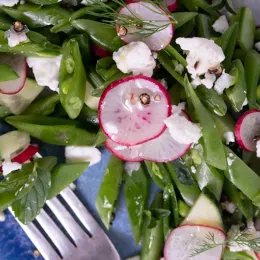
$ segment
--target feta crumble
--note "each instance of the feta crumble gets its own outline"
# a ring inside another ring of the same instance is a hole
[[[227,19],[225,15],[220,16],[217,20],[216,20],[212,26],[215,31],[220,33],[222,34],[229,28],[229,24]]]
[[[167,89],[168,89],[168,85],[167,81],[163,78],[164,79],[161,79],[160,83]]]
[[[89,166],[91,166],[100,162],[101,160],[101,153],[98,149],[94,147],[84,146],[66,146],[65,149],[65,157],[67,162],[90,162]]]
[[[86,87],[85,98],[84,103],[90,108],[94,110],[97,110],[98,108],[99,103],[100,99],[100,97],[98,97],[92,96],[92,92],[94,89],[92,85],[87,81],[86,83]]]
[[[32,68],[35,78],[39,86],[48,86],[50,89],[54,91],[58,91],[59,77],[59,72],[61,61],[62,55],[61,55],[54,57],[46,58],[28,57],[27,59],[27,63],[30,68]]]
[[[179,114],[184,110],[185,110],[186,103],[184,102],[182,102],[177,105],[178,106],[174,105],[172,107],[172,113]]]
[[[191,172],[195,174],[196,173],[196,169],[193,165],[191,168]]]
[[[200,77],[196,76],[198,77],[194,77],[196,78],[192,80],[191,84],[194,89],[198,88],[196,87],[202,84]]]
[[[260,42],[256,42],[258,43],[255,43],[255,46],[256,50],[260,52]]]
[[[224,69],[222,74],[215,83],[214,88],[216,92],[220,95],[222,95],[224,90],[225,89],[229,88],[232,84],[233,80],[233,77],[227,73],[226,74]]]
[[[231,214],[233,214],[234,213],[236,209],[236,205],[234,203],[227,201],[226,201],[221,204],[223,209],[230,213]]]
[[[257,157],[260,157],[260,141],[259,139],[256,143],[256,147]]]
[[[141,166],[140,162],[125,162],[124,167],[125,170],[127,174],[131,175],[134,171],[138,171],[140,168],[140,164]]]
[[[132,72],[134,74],[132,75],[137,75],[141,74],[146,76],[151,77],[153,73],[153,69],[156,67],[156,63],[152,53],[148,46],[145,43],[141,42],[132,42],[122,47],[116,52],[113,53],[113,59],[116,63],[119,70],[120,70],[124,73],[128,73]]]
[[[16,162],[10,162],[6,161],[2,163],[2,165],[3,175],[5,176],[12,172],[13,171],[18,170],[22,168],[22,164],[20,164]]]
[[[29,31],[27,27],[25,26],[23,30],[21,32],[17,32],[14,28],[14,26],[11,26],[11,28],[5,32],[5,38],[6,38],[8,42],[8,46],[12,48],[20,44],[20,43],[29,41],[29,40],[26,34]]]
[[[0,6],[6,6],[11,7],[17,4],[18,4],[19,0],[0,0]]]
[[[226,141],[226,143],[227,145],[232,142],[235,142],[235,137],[233,132],[229,131],[224,133],[224,137]]]
[[[213,86],[216,79],[216,75],[215,74],[211,74],[207,72],[204,76],[205,78],[201,80],[201,84],[205,86],[206,88],[211,89]]]
[[[220,64],[225,58],[222,48],[213,42],[215,41],[204,38],[194,37],[192,38],[177,38],[176,43],[180,45],[181,49],[189,52],[186,59],[187,63],[187,70],[191,75],[193,79],[208,72],[208,69],[213,68],[219,67]]]

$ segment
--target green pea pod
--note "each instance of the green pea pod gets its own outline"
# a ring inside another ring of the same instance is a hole
[[[210,6],[210,5],[207,0],[192,0],[193,4],[202,9],[209,14],[212,18],[217,19],[219,16],[217,12],[217,11],[211,9]]]
[[[189,0],[179,0],[180,4],[181,4],[190,12],[196,12],[200,9],[199,8],[197,5],[195,5],[193,1]]]
[[[119,37],[118,37],[114,28],[108,27],[106,29],[106,25],[103,23],[85,19],[78,19],[80,20],[76,20],[72,21],[72,25],[77,29],[81,31],[88,33],[91,38],[96,44],[105,49],[112,52],[116,51],[121,47],[124,45],[124,44]]]
[[[60,2],[60,0],[28,0],[29,2],[40,5],[49,5],[56,4]]]
[[[253,206],[252,202],[229,181],[230,180],[225,179],[223,188],[225,193],[228,197],[236,206],[246,218],[246,219],[251,220],[253,219]]]
[[[247,97],[247,88],[246,84],[245,73],[243,65],[241,61],[239,60],[237,60],[232,63],[233,68],[236,68],[238,72],[237,79],[235,85],[225,90],[226,95],[234,111],[237,112],[241,111],[243,108],[243,104],[245,101]]]
[[[254,40],[255,34],[256,24],[254,16],[251,10],[247,7],[241,7],[240,11],[239,22],[239,29],[238,42],[241,48],[244,52],[246,52],[252,49],[254,44]]]
[[[82,146],[93,145],[95,138],[95,134],[89,132],[78,127],[77,126],[77,122],[68,119],[56,118],[52,117],[36,116],[27,115],[25,116],[13,116],[6,118],[6,122],[20,130],[26,132],[32,136],[40,140],[52,144],[61,145],[68,146],[66,145]]]
[[[149,182],[142,165],[139,170],[131,173],[131,175],[125,173],[125,179],[124,192],[128,214],[132,230],[133,236],[137,245],[140,241],[143,225],[144,210],[147,205],[149,186]]]
[[[0,105],[0,118],[3,118],[11,114],[11,113],[8,109],[8,108],[2,105]]]
[[[250,109],[251,108],[260,108],[259,104],[257,102],[256,94],[257,92],[258,82],[260,74],[260,54],[253,50],[252,50],[247,53],[244,64],[246,81],[247,85],[247,96]]]
[[[9,65],[6,64],[0,64],[0,82],[5,81],[14,80],[20,77],[18,75]]]
[[[105,57],[103,58],[98,60],[96,64],[96,71],[105,81],[110,79],[114,75],[119,72],[115,63],[112,58],[113,57]]]
[[[54,33],[63,32],[67,34],[71,33],[74,29],[75,30],[74,28],[69,21],[70,20],[64,20],[59,23],[53,26],[50,30],[53,34]]]
[[[199,14],[196,12],[176,12],[178,13],[173,13],[172,15],[177,22],[178,23],[174,24],[174,30],[176,30],[180,28],[180,27],[184,25],[191,20],[197,16]]]
[[[119,194],[119,190],[122,179],[123,173],[124,172],[123,161],[122,161],[113,155],[111,155],[103,180],[99,189],[98,195],[96,199],[95,203],[98,213],[107,229],[109,229],[110,226],[113,219],[113,215],[115,210],[116,202]]]
[[[58,5],[47,6],[43,6],[30,4],[25,3],[24,5],[18,5],[15,7],[1,7],[1,10],[5,12],[7,14],[14,19],[22,22],[28,26],[30,28],[35,28],[44,27],[50,25],[55,25],[61,22],[61,21],[68,20],[70,16],[70,12],[62,8]]]
[[[48,199],[50,199],[56,196],[64,189],[77,179],[82,173],[84,173],[87,168],[89,164],[90,163],[84,162],[80,163],[71,163],[61,164],[57,166],[52,170],[51,175],[51,187],[48,194]]]
[[[195,91],[200,100],[206,108],[214,114],[216,114],[220,116],[224,116],[225,115],[227,111],[227,107],[225,102],[222,96],[217,94],[217,92],[213,89],[208,89],[204,87],[206,86],[198,86],[196,90]]]
[[[82,60],[78,43],[75,39],[70,39],[65,45],[63,49],[63,54],[61,63],[59,80],[60,88],[60,100],[64,108],[68,115],[71,119],[75,119],[79,115],[84,103],[86,87],[86,75],[84,67]]]
[[[107,140],[107,136],[103,133],[102,129],[100,128],[97,134],[95,139],[94,146],[99,146],[103,145],[106,140]]]
[[[178,201],[179,214],[181,217],[186,218],[188,215],[190,211],[190,207],[186,206],[188,205],[186,204],[181,200]]]
[[[158,221],[156,227],[149,229],[147,227],[149,223],[148,222],[148,217],[146,217],[144,227],[144,231],[142,247],[141,252],[140,260],[156,260],[160,259],[162,247],[163,247],[163,240],[164,242],[163,235],[163,221],[162,219]],[[159,192],[152,203],[151,208],[163,208],[163,195]]]
[[[205,14],[200,14],[196,17],[197,29],[197,33],[199,37],[207,38],[211,38],[218,37],[218,34],[213,30],[212,26],[214,22],[214,19]]]
[[[0,30],[5,30],[5,31],[9,29],[10,29],[11,25],[12,25],[12,21],[6,14],[1,12],[0,15]]]
[[[50,96],[44,97],[40,99],[38,99],[32,102],[22,114],[35,115],[41,115],[46,116],[53,113],[55,110],[55,108],[60,99],[59,94],[57,93],[55,93]]]
[[[224,172],[227,179],[232,183],[246,196],[257,206],[259,207],[260,205],[260,177],[250,168],[234,153],[229,148],[225,147],[226,157],[227,155],[228,161],[229,161],[227,170]]]
[[[258,42],[260,41],[260,28],[257,28],[255,32],[255,41]]]
[[[194,17],[193,19],[186,23],[180,28],[174,32],[174,36],[176,39],[180,37],[185,37],[185,38],[191,35],[194,30],[194,29],[196,25],[196,21],[195,23],[196,19]]]
[[[102,8],[102,6],[93,5],[89,5],[87,6],[86,6],[77,10],[78,11],[73,12],[70,18],[70,21],[78,19],[84,16],[85,17],[89,18],[87,19],[92,19],[92,17],[94,21],[95,19],[95,17],[90,15],[90,12],[96,13],[101,12],[105,9]]]
[[[187,61],[182,56],[173,46],[169,45],[164,49],[173,59],[175,59],[181,64],[185,67],[187,66]]]
[[[226,169],[227,165],[225,153],[223,145],[221,141],[221,138],[216,128],[214,120],[208,110],[203,106],[191,85],[188,79],[187,74],[184,80],[186,95],[187,93],[187,99],[191,100],[193,105],[201,127],[202,131],[205,149],[206,159],[207,164],[222,170]]]
[[[99,126],[98,113],[97,111],[93,110],[87,106],[85,105],[84,105],[77,119],[78,120],[84,125],[87,124],[91,124],[95,126]]]
[[[226,248],[224,251],[224,253],[222,257],[224,257],[221,259],[226,260],[253,260],[257,259],[255,255],[254,257],[254,251],[251,256],[250,254],[251,253],[247,251],[233,252],[230,251]]]
[[[166,163],[166,168],[169,172],[173,181],[180,193],[183,199],[187,205],[192,206],[194,206],[193,205],[197,199],[200,193],[200,190],[198,186],[194,181],[190,175],[189,178],[189,183],[185,184],[179,179],[185,175],[186,175],[187,168],[185,171],[186,165],[185,167],[177,162],[176,160],[175,162],[175,168],[171,163]],[[180,164],[178,165],[176,165],[176,164]]]

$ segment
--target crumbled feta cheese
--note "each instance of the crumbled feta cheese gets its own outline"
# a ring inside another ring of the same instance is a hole
[[[256,42],[258,43],[255,43],[255,46],[256,50],[260,52],[260,42]]]
[[[176,43],[180,45],[181,49],[188,51],[190,51],[186,59],[187,61],[187,70],[191,75],[194,80],[197,76],[205,74],[210,68],[215,68],[219,66],[221,62],[226,58],[221,47],[217,45],[214,41],[204,38],[195,37],[193,38],[177,38]]]
[[[196,169],[193,165],[191,168],[191,171],[192,173],[196,173]]]
[[[226,74],[224,69],[222,74],[215,83],[214,88],[216,92],[220,95],[223,94],[224,89],[226,89],[230,87],[232,85],[233,77],[227,73]]]
[[[0,222],[4,222],[6,218],[4,212],[0,211]]]
[[[58,91],[59,77],[59,72],[61,61],[62,55],[59,56],[46,58],[28,57],[27,59],[27,63],[30,68],[32,68],[35,78],[39,86],[48,86],[50,89],[54,91]]]
[[[213,86],[216,79],[216,75],[215,74],[211,74],[207,72],[204,76],[205,78],[201,80],[201,82],[206,88],[211,89]]]
[[[6,161],[2,163],[2,165],[3,175],[5,176],[12,172],[13,171],[18,170],[22,168],[22,164],[20,164],[16,162],[10,162]]]
[[[26,27],[20,32],[15,31],[14,26],[11,26],[11,28],[5,32],[5,38],[7,38],[8,42],[8,46],[10,47],[14,47],[18,45],[23,42],[29,41],[29,40],[26,34],[29,31],[27,27]]]
[[[182,112],[184,110],[185,110],[186,103],[184,102],[182,102],[177,105],[178,106],[174,105],[172,107],[172,113],[178,114]]]
[[[141,74],[146,76],[151,77],[153,73],[153,69],[156,67],[156,63],[151,51],[147,45],[145,43],[141,42],[132,42],[122,47],[116,52],[113,53],[113,59],[116,63],[119,70],[120,70],[124,73],[128,73],[132,72],[135,76]]]
[[[98,149],[94,147],[82,146],[66,146],[65,149],[65,157],[67,162],[90,162],[89,166],[91,166],[100,162],[101,160],[101,153]]]
[[[226,201],[221,204],[223,209],[230,213],[231,214],[233,214],[234,213],[236,209],[236,205],[234,203],[227,201]]]
[[[194,80],[192,80],[191,84],[194,89],[196,89],[196,87],[202,84],[200,77],[197,76],[197,78],[196,76]]]
[[[178,113],[174,113],[164,121],[171,135],[176,141],[180,143],[185,144],[197,143],[201,136],[202,136],[200,126],[199,128],[198,124],[193,123],[190,121],[184,116]]]
[[[140,164],[141,166],[140,162],[125,162],[124,167],[125,170],[127,174],[131,175],[133,173],[131,172],[138,171],[140,168]]]
[[[162,79],[161,79],[160,83],[167,89],[168,89],[168,85],[166,80],[164,78]]]
[[[259,139],[256,143],[256,147],[257,157],[260,157],[260,141]]]
[[[229,28],[229,24],[227,19],[225,15],[220,16],[217,20],[216,20],[212,26],[215,31],[220,33],[222,34]]]
[[[94,89],[92,85],[87,81],[86,83],[86,87],[85,98],[84,103],[90,108],[94,110],[97,110],[98,108],[99,103],[100,99],[100,97],[98,97],[92,96],[92,92]]]
[[[17,4],[18,4],[19,0],[0,0],[0,6],[7,6],[11,7]]]
[[[224,132],[224,137],[226,141],[226,143],[227,145],[232,142],[235,142],[235,137],[233,132],[229,131],[225,133]]]

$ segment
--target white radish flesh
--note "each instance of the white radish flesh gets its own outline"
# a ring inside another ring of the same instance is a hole
[[[11,95],[12,94],[19,93],[17,92],[21,91],[25,84],[26,78],[26,62],[25,57],[21,56],[16,56],[8,54],[2,53],[0,53],[0,64],[6,64],[8,65],[18,74],[19,78],[12,80],[0,82],[0,92]]]
[[[173,36],[174,32],[173,24],[171,24],[169,16],[160,8],[150,3],[140,1],[142,2],[135,2],[131,3],[124,7],[120,9],[119,14],[130,16],[134,15],[142,20],[150,23],[149,25],[145,25],[144,24],[142,30],[136,26],[126,27],[127,31],[126,35],[119,35],[124,42],[129,43],[135,41],[141,41],[148,45],[149,48],[154,51],[158,51],[165,48],[171,41]],[[146,34],[156,30],[157,28],[157,32],[154,32],[152,35],[148,36]],[[161,27],[165,27],[159,31],[158,28],[163,28]],[[147,30],[145,30],[145,26],[146,26]]]
[[[111,84],[104,92],[101,97],[99,105],[99,120],[102,130],[110,139],[119,144],[127,146],[137,145],[153,139],[161,135],[166,128],[164,121],[171,113],[171,108],[169,94],[160,83],[150,78],[143,76],[130,76]]]
[[[194,250],[198,248],[206,240],[208,235],[214,235],[215,242],[219,244],[223,243],[225,240],[225,234],[223,231],[213,227],[200,225],[184,225],[179,227],[178,227],[171,232],[166,242],[164,250],[164,256],[165,260],[203,260],[220,260],[222,255],[223,246],[222,245],[215,247],[195,256],[191,256],[194,252]]]
[[[256,151],[256,143],[254,140],[254,138],[260,135],[260,111],[256,109],[253,109],[248,111],[241,116],[237,122],[235,130],[235,133],[236,139],[241,148],[247,151],[253,152]]]

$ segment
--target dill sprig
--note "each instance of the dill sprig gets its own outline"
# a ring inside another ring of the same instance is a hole
[[[190,256],[191,257],[198,255],[213,248],[220,246],[225,247],[237,246],[242,247],[240,248],[247,247],[251,249],[251,250],[259,252],[260,250],[260,237],[258,238],[251,238],[252,234],[247,230],[243,230],[245,231],[238,231],[234,233],[231,237],[226,239],[223,243],[218,243],[216,242],[214,233],[210,232],[203,241],[199,244],[198,243],[198,247],[193,250]]]
[[[100,18],[102,22],[106,24],[109,27],[113,27],[118,29],[123,28],[126,34],[133,35],[137,35],[145,38],[150,36],[167,28],[170,24],[178,22],[172,17],[164,1],[156,0],[153,1],[147,0],[143,2],[151,3],[156,8],[151,8],[145,5],[143,6],[155,13],[163,15],[167,14],[170,18],[170,20],[153,20],[152,17],[148,20],[144,20],[140,17],[139,17],[128,8],[124,0],[111,0],[120,8],[126,7],[130,14],[118,14],[118,8],[115,8],[105,2],[101,0],[90,0],[91,6],[93,8],[85,9],[85,13],[92,16]],[[99,10],[98,12],[94,10]]]

